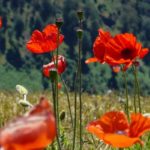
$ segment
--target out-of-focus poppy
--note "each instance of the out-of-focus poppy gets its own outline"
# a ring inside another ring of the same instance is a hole
[[[58,86],[58,89],[61,89],[62,88],[62,84],[59,82],[57,86]]]
[[[42,32],[41,32],[38,30],[33,31],[32,35],[30,39],[27,43],[26,45],[27,49],[33,53],[39,54],[46,53],[52,51],[54,51],[57,47],[58,46],[57,43],[58,29],[56,25],[54,24],[50,24],[48,25],[44,28]],[[65,37],[61,34],[60,33],[59,40],[59,45],[63,42],[64,38]]]
[[[137,41],[136,37],[132,34],[128,33],[123,33],[125,34],[117,34],[114,38],[110,39],[107,43],[106,50],[107,48],[106,56],[105,58],[107,63],[111,65],[117,65],[124,64],[124,70],[128,69],[133,63],[137,58],[141,58],[141,59],[148,53],[148,49],[147,48],[143,48],[142,50],[142,44],[138,42]]]
[[[98,32],[99,32],[98,36],[97,36],[95,41],[93,45],[93,49],[94,55],[95,57],[87,59],[86,62],[87,63],[97,62],[104,63],[105,61],[106,45],[108,41],[112,38],[109,32],[106,32],[101,29],[99,29]]]
[[[3,24],[2,17],[0,15],[0,30],[2,28]]]
[[[0,131],[0,148],[2,148],[6,150],[38,150],[42,150],[49,144],[51,144],[54,139],[56,135],[56,125],[54,116],[52,110],[51,106],[45,98],[41,98],[41,99],[40,103],[35,106],[28,114],[19,118],[8,124],[3,128]]]
[[[56,59],[55,55],[52,59],[52,60],[49,64],[45,65],[43,65],[43,73],[45,77],[50,77],[50,70],[56,69]],[[57,66],[58,64],[57,68],[58,66],[57,72],[58,70],[58,74],[62,74],[65,70],[67,65],[65,57],[61,55],[59,55],[58,58],[58,62]]]
[[[112,69],[114,73],[116,73],[120,72],[121,68],[121,67],[117,65],[118,66],[113,66]]]
[[[150,130],[150,118],[146,117],[139,113],[137,114],[131,114],[131,123],[129,124],[127,119],[124,113],[122,112],[112,111],[114,112],[109,112],[105,114],[99,119],[92,122],[88,124],[86,128],[90,133],[94,134],[99,138],[105,142],[105,143],[110,145],[114,147],[123,148],[132,146],[133,144],[140,143],[142,146],[143,142],[140,138],[143,134],[145,132]]]

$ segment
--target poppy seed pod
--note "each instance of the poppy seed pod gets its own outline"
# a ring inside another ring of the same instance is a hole
[[[83,30],[79,28],[79,29],[76,30],[78,38],[81,39],[82,39],[83,35]]]
[[[57,18],[56,21],[56,25],[58,28],[59,30],[63,24],[63,19],[61,18]]]
[[[79,10],[77,11],[77,15],[79,19],[79,20],[83,20],[83,13],[85,13],[81,10]]]

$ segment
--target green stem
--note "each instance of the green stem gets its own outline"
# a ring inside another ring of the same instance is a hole
[[[125,108],[128,119],[129,121],[129,102],[128,93],[127,82],[126,75],[125,71],[123,71],[123,75],[125,84],[125,91],[126,99],[126,103]]]
[[[134,112],[136,113],[137,112],[136,103],[136,98],[137,88],[136,83],[136,79],[134,77]],[[135,76],[135,70],[133,65],[132,68]]]
[[[137,92],[138,98],[139,112],[142,113],[141,103],[140,94],[140,88],[138,79],[137,74],[137,67],[135,65],[134,70],[135,68],[134,74],[137,87]]]
[[[55,83],[55,91],[54,89],[55,95],[55,106],[56,104],[55,109],[56,113],[54,114],[56,114],[56,118],[57,130],[57,137],[58,149],[61,150],[61,147],[59,139],[60,132],[59,129],[60,129],[59,122],[59,107],[58,92],[58,85],[57,87],[58,83],[58,59],[59,45],[59,41],[60,31],[58,28],[57,39],[57,43],[56,58],[56,63],[54,60],[54,64],[56,65],[57,72],[56,79],[54,83]]]
[[[57,113],[57,106],[56,95],[55,88],[56,90],[55,85],[55,83],[54,82],[50,83],[52,84],[52,94],[53,100],[54,110],[54,114],[56,119],[56,123],[57,123],[57,119],[59,116]],[[59,130],[57,125],[57,132],[56,137],[58,145],[58,148],[61,150],[61,147],[59,139],[59,134],[57,133],[59,133],[58,129]]]
[[[82,39],[80,39],[79,42],[79,95],[80,109],[80,150],[82,149],[82,90],[81,92],[82,88],[81,90],[82,86],[80,85],[82,85],[81,70],[81,51],[82,43]]]
[[[73,120],[71,108],[70,100],[68,90],[66,84],[61,75],[60,76],[61,80],[65,88],[65,92],[67,96],[67,99],[69,111],[71,120],[72,128],[73,126]]]
[[[76,135],[76,131],[77,117],[77,86],[76,85],[78,77],[78,68],[76,72],[74,86],[75,93],[74,97],[75,95],[74,106],[74,124],[73,137],[73,149],[72,150],[76,149],[75,148]]]

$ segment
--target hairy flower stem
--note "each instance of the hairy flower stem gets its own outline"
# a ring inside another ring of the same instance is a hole
[[[81,92],[82,89],[82,85],[81,87],[82,83],[81,70],[81,51],[82,43],[82,39],[80,39],[79,42],[79,95],[80,109],[80,150],[82,149],[82,90]]]
[[[70,101],[68,89],[65,82],[62,77],[60,74],[60,76],[61,80],[64,86],[66,95],[67,95],[67,99],[69,111],[71,120],[72,128],[73,126],[73,119],[72,114]]]
[[[125,84],[125,89],[126,101],[125,110],[129,121],[129,104],[128,91],[127,84],[126,73],[127,72],[123,71],[123,76]]]
[[[137,90],[136,79],[134,77],[134,112],[136,113],[137,112],[136,103],[136,96]],[[135,70],[133,65],[132,67],[134,75],[135,74]]]
[[[74,90],[75,88],[75,93],[74,97],[75,95],[74,106],[74,123],[73,136],[73,146],[72,150],[76,149],[75,148],[75,145],[76,141],[75,143],[76,139],[76,131],[77,117],[77,86],[76,85],[77,81],[78,77],[77,79],[78,75],[78,69],[77,69],[75,77]]]
[[[80,125],[79,129],[80,145],[80,150],[82,150],[82,99],[81,95],[82,95],[81,83],[82,85],[81,80],[81,56],[82,40],[82,33],[83,35],[82,31],[83,32],[81,28],[82,26],[82,21],[80,18],[80,28],[77,32],[78,39],[79,43],[78,48],[78,58],[77,69],[75,79],[74,90],[75,88],[75,94],[74,109],[74,126],[73,141],[73,150],[75,149],[76,133],[77,117],[77,96],[79,93],[79,114],[80,112],[79,119],[79,125]],[[79,84],[76,83],[80,82],[79,83]]]
[[[57,43],[56,58],[56,63],[54,60],[55,65],[57,69],[56,80],[55,78],[54,85],[54,90],[52,91],[56,94],[55,95],[54,94],[55,98],[52,98],[56,101],[54,102],[55,106],[55,110],[54,108],[56,118],[57,130],[57,139],[58,149],[61,150],[61,145],[59,139],[60,132],[59,129],[60,129],[59,124],[59,107],[58,92],[58,85],[57,87],[58,83],[58,59],[59,47],[59,43],[60,29],[58,29],[57,38]]]
[[[137,91],[138,101],[139,108],[139,112],[142,113],[141,103],[140,94],[140,88],[138,79],[137,74],[137,68],[138,67],[134,66],[134,72],[135,82],[137,90],[135,91]]]
[[[56,90],[55,92],[56,88],[55,86],[57,85],[52,81],[51,85],[52,83],[52,94],[53,100],[54,110],[54,114],[57,122],[57,118],[60,116],[57,114],[57,106],[56,101],[57,103],[56,98]],[[57,132],[56,137],[59,150],[61,150],[61,145],[59,139],[59,134],[57,133],[59,133],[58,129],[59,130],[57,125]]]

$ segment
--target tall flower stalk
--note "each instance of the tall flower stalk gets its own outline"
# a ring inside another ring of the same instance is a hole
[[[126,101],[125,108],[126,114],[129,120],[129,104],[128,91],[127,83],[126,72],[124,71],[122,71],[123,73],[124,82],[125,86],[125,93]]]
[[[77,32],[78,42],[78,60],[77,65],[78,63],[77,70],[75,78],[75,86],[74,84],[75,90],[75,96],[74,111],[75,111],[74,114],[74,126],[73,143],[73,150],[75,149],[76,133],[77,117],[77,95],[79,95],[79,122],[80,120],[79,125],[80,126],[79,129],[80,145],[80,150],[82,149],[82,143],[83,145],[82,140],[82,95],[81,97],[82,93],[82,81],[81,74],[82,76],[81,60],[81,56],[82,42],[83,32],[82,27],[83,15],[83,11],[78,10],[77,14],[79,21],[79,27],[76,32]],[[78,86],[77,83],[77,82],[79,82]]]
[[[58,83],[58,76],[59,78],[58,73],[58,68],[56,71],[54,82],[53,81],[52,86],[53,97],[54,109],[56,118],[57,126],[57,137],[58,149],[61,150],[61,145],[59,139],[59,135],[60,133],[59,128],[60,130],[59,125],[59,105],[58,90],[58,85],[57,87]],[[56,56],[56,60],[54,60],[54,62],[57,69],[58,67],[58,62],[59,48],[59,44],[60,38],[59,40],[60,34],[60,29],[63,23],[62,18],[58,18],[57,20],[56,18],[56,25],[58,29],[57,35],[57,39],[56,43],[57,45]]]
[[[140,96],[140,88],[138,79],[137,74],[137,69],[136,65],[133,65],[133,70],[134,76],[135,80],[134,78],[135,84],[134,82],[136,89],[138,100],[138,102],[139,112],[142,113],[141,101]],[[136,93],[135,92],[135,94],[136,94]]]

